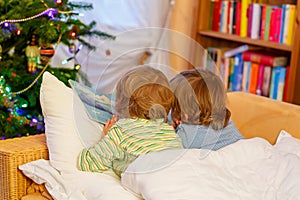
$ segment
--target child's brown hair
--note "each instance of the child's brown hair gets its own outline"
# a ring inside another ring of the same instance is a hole
[[[208,126],[211,125],[213,129],[217,130],[227,126],[231,113],[226,107],[226,91],[223,83],[219,77],[213,73],[207,70],[199,69],[194,69],[183,71],[175,76],[171,81],[171,86],[176,98],[172,110],[172,117],[175,119],[180,120],[184,123],[191,124],[195,124]]]
[[[147,66],[138,66],[126,73],[119,81],[116,87],[116,102],[115,106],[117,112],[121,117],[130,118],[157,119],[162,118],[166,121],[167,120],[167,116],[174,102],[175,98],[170,88],[169,82],[165,75],[160,71],[151,67]]]

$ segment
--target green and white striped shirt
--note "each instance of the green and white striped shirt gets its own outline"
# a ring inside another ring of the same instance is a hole
[[[83,171],[102,172],[108,169],[112,168],[117,175],[120,175],[134,159],[136,159],[138,155],[159,151],[171,149],[178,149],[182,148],[181,140],[175,132],[173,127],[159,120],[156,121],[143,119],[137,118],[139,119],[121,119],[109,130],[107,135],[98,143],[91,147],[82,150],[79,157],[79,168]]]

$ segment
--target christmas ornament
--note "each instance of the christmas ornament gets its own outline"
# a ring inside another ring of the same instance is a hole
[[[68,51],[69,49],[69,53],[74,54],[76,51],[76,45],[73,43],[72,42],[69,46]]]
[[[78,71],[80,70],[81,66],[80,64],[75,64],[74,67],[75,70]]]
[[[21,35],[21,32],[23,32],[19,29],[17,30],[16,31],[16,35],[19,35],[17,36]]]
[[[55,52],[54,48],[53,48],[52,44],[42,44],[40,48],[40,61],[42,65],[46,65],[51,59],[53,56]]]
[[[39,50],[38,46],[36,44],[36,40],[35,35],[32,35],[30,43],[26,48],[25,51],[25,53],[27,57],[27,71],[30,73],[35,73],[38,64]]]
[[[111,54],[111,52],[108,48],[106,51],[106,56],[110,56]]]

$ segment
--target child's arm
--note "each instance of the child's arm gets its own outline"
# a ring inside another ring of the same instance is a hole
[[[118,159],[123,156],[124,152],[120,149],[119,145],[121,136],[121,132],[119,128],[115,126],[108,131],[108,133],[103,139],[93,146],[82,150],[79,156],[79,169],[83,171],[102,172],[112,167],[112,161],[116,159]]]

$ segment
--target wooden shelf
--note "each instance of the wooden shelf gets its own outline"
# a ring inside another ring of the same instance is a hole
[[[212,37],[214,38],[226,40],[243,43],[244,44],[256,45],[257,46],[271,48],[277,50],[285,51],[290,52],[292,51],[292,47],[290,46],[278,43],[260,40],[256,40],[248,38],[241,37],[236,35],[222,33],[214,31],[201,31],[198,33],[202,36]]]
[[[277,52],[288,57],[289,61],[290,68],[288,82],[287,98],[286,99],[287,102],[296,104],[300,105],[300,36],[300,0],[280,0],[276,1],[272,0],[260,0],[259,2],[263,4],[273,5],[280,6],[283,4],[292,4],[296,5],[296,18],[294,22],[295,26],[293,33],[292,44],[291,46],[283,44],[261,40],[256,40],[248,38],[230,34],[222,33],[215,31],[211,31],[209,28],[209,21],[208,19],[212,18],[210,8],[212,0],[194,0],[199,3],[198,16],[197,20],[198,26],[196,31],[197,37],[197,42],[205,48],[210,47],[217,46],[221,46],[233,48],[239,46],[243,44],[247,44],[253,46],[261,47],[267,51],[272,52]]]

